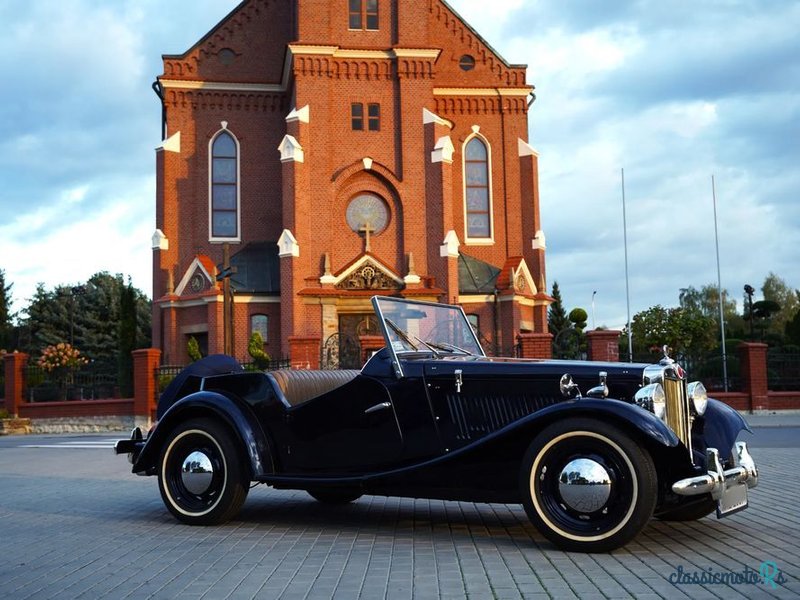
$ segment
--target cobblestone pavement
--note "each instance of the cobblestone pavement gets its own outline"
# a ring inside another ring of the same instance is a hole
[[[796,448],[757,448],[753,452],[761,470],[761,483],[750,495],[751,508],[719,522],[713,516],[690,524],[653,521],[636,540],[621,550],[602,555],[569,554],[554,549],[529,523],[521,506],[489,505],[365,496],[347,507],[333,508],[319,504],[304,493],[272,490],[263,486],[253,489],[237,521],[211,529],[178,524],[162,506],[155,479],[131,476],[125,458],[112,456],[105,436],[82,443],[65,438],[26,440],[0,446],[0,598],[256,598],[313,599],[563,598],[800,598],[800,483],[794,474],[800,451]],[[760,568],[773,577],[757,583],[673,584],[680,573],[742,574],[759,578]]]

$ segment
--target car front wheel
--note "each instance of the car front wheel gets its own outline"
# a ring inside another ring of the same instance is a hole
[[[616,427],[592,419],[576,418],[552,424],[539,433],[529,447],[523,461],[520,476],[520,488],[526,513],[543,535],[563,550],[586,552],[605,552],[621,547],[637,535],[653,515],[657,497],[657,477],[651,456],[627,435]]]
[[[195,525],[219,524],[228,521],[238,513],[249,491],[249,479],[237,452],[237,447],[229,430],[211,419],[195,419],[180,425],[170,433],[163,448],[159,468],[159,487],[164,504],[176,518],[185,523]]]

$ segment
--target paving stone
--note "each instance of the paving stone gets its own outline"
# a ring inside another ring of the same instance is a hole
[[[0,596],[14,600],[46,598],[240,598],[404,600],[466,598],[642,598],[646,600],[692,598],[735,599],[800,597],[800,508],[786,499],[800,497],[800,481],[789,476],[800,458],[798,449],[758,449],[760,486],[751,492],[751,508],[724,520],[706,518],[689,524],[654,521],[627,547],[609,554],[574,554],[556,550],[532,528],[521,506],[367,497],[340,509],[320,506],[304,493],[255,487],[237,521],[217,528],[188,527],[175,521],[162,506],[154,479],[131,476],[123,459],[108,452],[13,447],[5,442],[0,448]],[[775,562],[787,580],[774,590],[762,581],[755,585],[728,583],[695,585],[670,582],[680,572],[742,573],[746,568],[758,572],[765,560]]]

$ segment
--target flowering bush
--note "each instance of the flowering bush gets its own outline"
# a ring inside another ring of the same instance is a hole
[[[68,368],[76,368],[89,363],[88,359],[82,356],[79,350],[68,343],[61,343],[49,346],[44,349],[41,356],[38,360],[38,364],[44,371],[51,372],[57,369]]]

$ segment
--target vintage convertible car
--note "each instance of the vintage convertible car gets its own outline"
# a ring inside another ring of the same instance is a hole
[[[696,520],[716,510],[718,518],[747,507],[747,490],[757,485],[757,470],[744,442],[736,442],[737,435],[749,426],[737,412],[707,396],[702,383],[688,383],[682,368],[667,356],[656,365],[487,358],[460,307],[378,296],[372,299],[387,344],[359,370],[246,372],[229,356],[207,357],[184,370],[160,397],[156,423],[145,439],[138,429],[115,445],[116,454],[128,454],[136,474],[157,476],[163,501],[176,518],[188,524],[219,524],[236,516],[253,481],[277,488],[305,490],[321,503],[346,503],[368,494],[485,502],[522,503],[530,519],[546,538],[565,550],[597,552],[615,549],[630,541],[654,516],[670,520]]]

